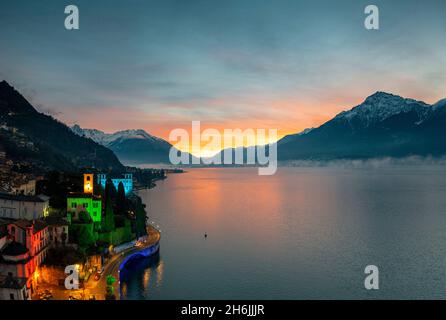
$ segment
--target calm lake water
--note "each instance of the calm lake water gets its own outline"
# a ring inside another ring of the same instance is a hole
[[[259,176],[254,168],[196,169],[183,174],[172,175],[153,189],[139,192],[146,204],[149,217],[162,231],[160,254],[149,259],[133,262],[122,274],[122,298],[133,299],[369,299],[446,298],[446,168],[414,166],[367,169],[323,168],[282,168],[273,176]],[[368,265],[377,265],[380,272],[380,290],[368,291],[364,289],[364,268]]]

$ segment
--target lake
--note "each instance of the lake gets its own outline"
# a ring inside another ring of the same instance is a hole
[[[157,188],[139,192],[147,206],[149,221],[160,228],[162,234],[160,254],[148,259],[135,261],[122,272],[122,299],[410,299],[446,299],[446,166],[418,166],[348,167],[280,168],[274,176],[258,176],[255,168],[192,169],[186,173],[169,175],[168,179],[157,183]],[[376,265],[379,269],[379,290],[365,290],[364,285],[366,265]]]

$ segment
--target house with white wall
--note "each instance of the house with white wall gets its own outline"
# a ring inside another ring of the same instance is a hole
[[[16,195],[12,194],[4,193],[0,193],[0,218],[33,220],[42,218],[48,215],[49,207],[49,198],[43,195],[39,196]]]
[[[27,287],[27,278],[16,278],[11,275],[6,276],[0,276],[0,300],[31,300],[31,296],[30,292]]]

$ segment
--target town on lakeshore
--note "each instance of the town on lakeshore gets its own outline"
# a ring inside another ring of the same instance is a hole
[[[154,187],[154,181],[166,178],[165,170],[144,170],[145,180],[141,181],[141,172],[134,171],[138,181],[130,170],[121,174],[109,174],[92,170],[84,173],[71,174],[55,171],[49,172],[43,176],[21,176],[18,184],[2,185],[0,195],[0,300],[47,300],[51,299],[76,300],[88,300],[119,299],[119,269],[130,259],[141,256],[146,257],[159,251],[160,232],[153,226],[147,223],[147,213],[140,197],[134,192],[135,188]]]
[[[116,309],[131,317],[158,317],[162,319],[282,319],[275,310],[298,316],[305,304],[313,314],[323,309],[333,315],[333,300],[446,300],[446,73],[446,0],[222,0],[80,0],[72,1],[0,0],[0,306],[22,317],[81,315],[92,317],[89,307],[97,311],[101,320]],[[316,308],[311,300],[328,301],[329,308]],[[68,306],[59,312],[52,305]]]

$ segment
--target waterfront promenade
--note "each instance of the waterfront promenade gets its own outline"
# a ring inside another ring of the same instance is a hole
[[[116,280],[114,286],[116,299],[120,299],[119,270],[122,264],[126,262],[130,258],[136,255],[146,256],[155,253],[159,248],[159,244],[161,236],[160,232],[150,224],[147,228],[147,237],[145,241],[140,241],[134,246],[124,250],[118,254],[113,255],[104,265],[104,270],[99,280],[97,281],[92,277],[85,283],[83,288],[78,290],[67,290],[62,287],[42,284],[39,285],[39,291],[43,292],[43,291],[47,290],[51,291],[54,300],[69,300],[70,295],[71,296],[78,300],[84,299],[88,300],[89,298],[94,296],[95,300],[105,300],[107,281],[107,276],[112,275]],[[37,300],[37,294],[32,298]]]
[[[106,263],[102,276],[98,281],[90,280],[86,285],[85,290],[88,294],[85,295],[88,300],[89,295],[94,295],[96,299],[101,300],[105,299],[105,296],[107,284],[107,276],[111,275],[111,276],[115,277],[116,281],[114,285],[116,299],[120,299],[119,270],[121,266],[128,258],[145,251],[155,246],[159,245],[160,238],[161,236],[159,231],[154,227],[149,225],[147,228],[148,235],[146,240],[138,245],[127,249],[120,253],[115,255]]]

